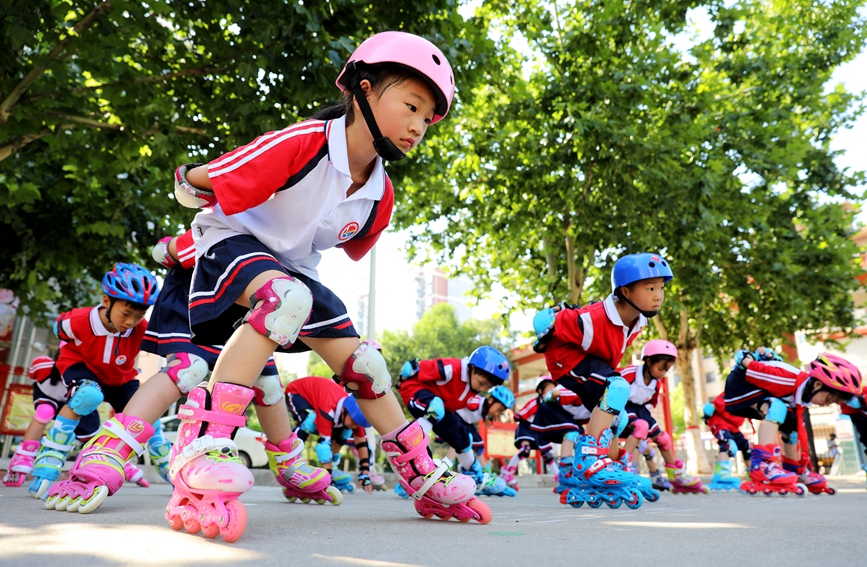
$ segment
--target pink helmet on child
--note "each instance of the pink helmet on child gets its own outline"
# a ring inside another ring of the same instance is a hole
[[[827,387],[851,395],[860,395],[862,378],[857,367],[841,357],[827,353],[822,353],[809,365],[809,375],[817,380]]]
[[[385,63],[392,63],[404,66],[418,73],[431,87],[436,97],[436,109],[431,124],[435,123],[445,117],[453,100],[455,86],[453,72],[447,59],[440,49],[426,39],[409,33],[394,31],[388,31],[373,35],[356,48],[338,77],[336,83],[339,88],[345,92],[352,90],[351,76],[355,74],[355,65],[360,64],[371,65]]]
[[[666,340],[660,339],[656,339],[647,342],[642,349],[641,354],[641,359],[657,355],[667,355],[676,359],[678,355],[676,346],[672,343]]]

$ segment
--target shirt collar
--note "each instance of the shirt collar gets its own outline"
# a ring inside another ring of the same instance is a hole
[[[90,313],[90,322],[93,333],[97,336],[121,336],[120,333],[108,331],[99,316],[99,312],[100,306],[95,306]],[[132,329],[128,329],[122,336],[127,337],[132,331]]]
[[[351,174],[348,161],[348,154],[346,134],[346,115],[337,119],[326,122],[325,133],[328,144],[328,150],[330,163],[349,180],[347,186],[351,183]],[[382,158],[377,156],[375,165],[366,184],[346,200],[353,200],[361,198],[366,198],[377,201],[382,200],[385,193],[385,172]]]
[[[616,325],[623,327],[628,327],[623,322],[617,309],[615,303],[616,300],[613,294],[606,297],[603,303],[606,314],[610,321]],[[632,329],[640,329],[647,325],[647,318],[643,315],[639,314],[638,319]]]

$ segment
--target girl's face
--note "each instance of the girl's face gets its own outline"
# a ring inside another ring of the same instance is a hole
[[[826,390],[816,390],[811,399],[812,404],[820,406],[828,406],[834,404],[842,404],[849,400],[843,396],[835,394]]]
[[[645,365],[652,379],[661,380],[667,373],[675,362],[668,360],[661,360],[654,363]]]
[[[389,138],[399,149],[405,153],[420,144],[434,115],[435,107],[435,97],[427,84],[420,80],[412,78],[393,86],[389,86],[381,93],[371,92],[367,95],[378,125],[383,135]]]
[[[551,391],[556,388],[554,384],[546,384],[546,386],[542,389],[541,396],[543,398]]]
[[[642,280],[635,283],[631,290],[628,288],[624,288],[624,295],[642,311],[658,311],[661,307],[664,300],[664,281],[661,277]]]
[[[485,419],[488,421],[497,421],[506,409],[504,405],[500,401],[496,401],[489,405],[488,412]]]

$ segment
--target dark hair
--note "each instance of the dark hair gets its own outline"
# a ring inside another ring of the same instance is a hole
[[[373,91],[381,95],[388,89],[402,84],[411,79],[421,80],[425,85],[429,84],[418,73],[404,66],[390,63],[372,65],[357,64],[359,82],[367,79],[371,84]],[[354,121],[354,94],[350,91],[344,91],[337,104],[323,108],[309,118],[320,120],[332,120],[347,115],[347,126]]]
[[[551,385],[555,385],[554,381],[550,379],[544,379],[537,384],[535,390],[538,395],[542,395],[542,393],[546,387],[550,384]]]
[[[665,354],[658,354],[647,357],[650,365],[654,365],[661,361],[669,362],[673,362],[677,359],[673,356]]]
[[[110,298],[112,303],[117,302],[122,302],[127,304],[132,309],[138,311],[145,312],[148,310],[149,306],[135,302],[123,299]]]

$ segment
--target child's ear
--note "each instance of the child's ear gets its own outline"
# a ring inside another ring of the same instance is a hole
[[[111,300],[110,299],[107,295],[103,295],[101,303],[101,306],[107,309],[109,308]]]

